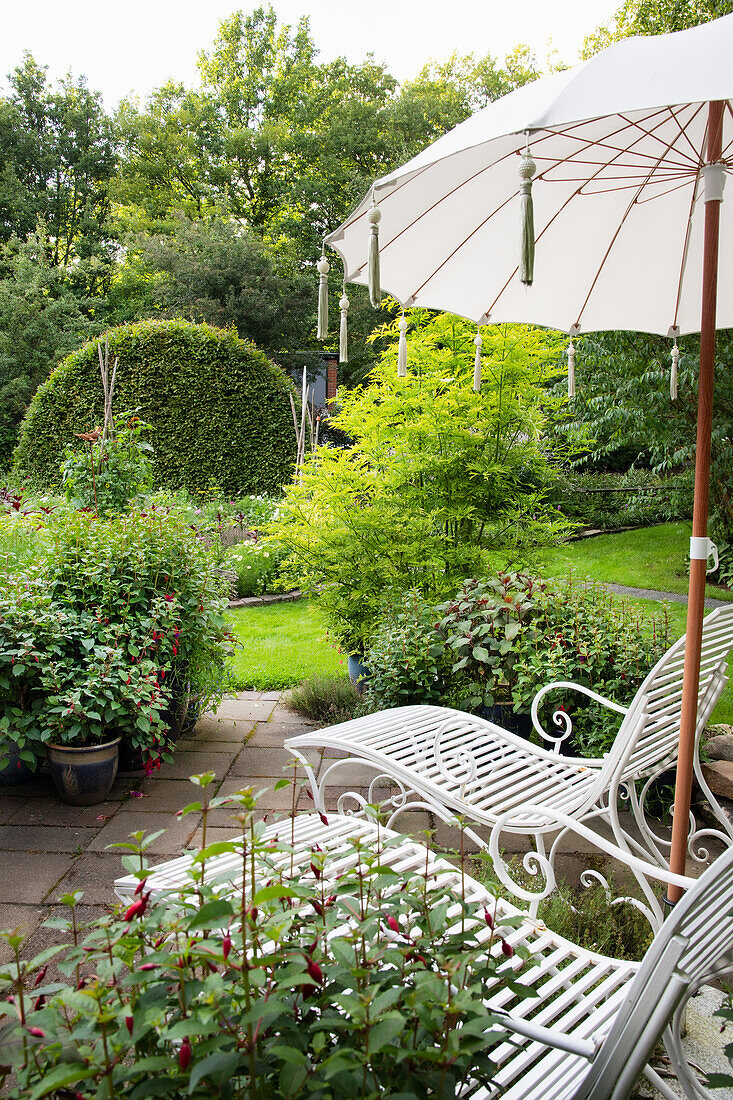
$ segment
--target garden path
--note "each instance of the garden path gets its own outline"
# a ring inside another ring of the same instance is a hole
[[[609,591],[615,594],[630,596],[634,598],[640,598],[669,601],[677,603],[687,604],[688,600],[687,594],[673,593],[656,590],[650,590],[611,583],[607,583],[603,586]],[[705,608],[709,610],[714,608],[727,606],[728,601],[711,598],[705,598]]]

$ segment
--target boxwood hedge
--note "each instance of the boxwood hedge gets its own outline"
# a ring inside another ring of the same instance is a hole
[[[238,337],[236,332],[178,320],[168,321],[147,320],[112,328],[108,333],[110,358],[119,357],[114,403],[116,413],[138,409],[139,415],[153,426],[155,483],[161,486],[194,490],[217,486],[227,493],[276,493],[291,476],[295,455],[294,435],[288,394],[292,387],[286,375],[256,347]],[[64,444],[75,441],[74,433],[91,429],[103,419],[103,402],[96,341],[90,342],[65,358],[35,394],[25,418],[14,457],[16,475],[35,485],[58,485],[60,460]]]

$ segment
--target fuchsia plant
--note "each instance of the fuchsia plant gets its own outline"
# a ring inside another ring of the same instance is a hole
[[[194,777],[202,797],[183,811],[203,814],[203,847],[192,859],[189,884],[174,896],[152,890],[145,851],[154,838],[135,833],[123,862],[140,882],[131,904],[82,928],[78,922],[79,893],[62,898],[70,917],[53,925],[72,940],[28,959],[20,935],[5,934],[13,960],[0,969],[0,1020],[0,1064],[6,1065],[8,1098],[36,1096],[142,1100],[150,1095],[183,1098],[365,1100],[383,1095],[442,1100],[457,1096],[468,1080],[487,1085],[494,1073],[489,1051],[502,1037],[484,1003],[485,991],[507,982],[516,997],[523,994],[505,929],[493,929],[493,916],[441,889],[434,877],[392,872],[384,855],[392,842],[380,831],[376,849],[353,840],[346,859],[297,842],[294,819],[268,832],[256,818],[252,791],[227,798],[209,798],[213,775]],[[234,810],[242,830],[237,840],[207,844],[207,815],[224,805]],[[240,872],[227,883],[213,881],[208,861],[224,852],[235,856]],[[51,982],[45,968],[54,963],[61,980]]]

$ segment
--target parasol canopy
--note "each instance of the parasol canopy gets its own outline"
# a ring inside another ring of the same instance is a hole
[[[347,281],[366,284],[369,212],[374,194],[380,211],[379,240],[381,283],[404,307],[421,306],[450,311],[474,320],[531,322],[569,332],[574,324],[584,331],[623,329],[665,334],[677,326],[680,334],[699,332],[704,210],[703,196],[709,102],[733,97],[733,15],[683,32],[622,40],[583,64],[530,83],[484,108],[392,173],[378,180],[359,207],[326,241],[344,258]],[[532,188],[536,242],[533,286],[519,282],[519,168],[527,137],[537,169]],[[718,324],[733,328],[733,223],[722,226]],[[726,104],[723,121],[721,160],[726,162],[733,140],[733,114]]]

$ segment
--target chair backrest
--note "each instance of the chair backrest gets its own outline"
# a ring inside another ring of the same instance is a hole
[[[733,848],[729,848],[713,863],[677,904],[654,939],[629,987],[623,1003],[587,1077],[574,1100],[603,1100],[608,1097],[626,1097],[643,1069],[662,1033],[677,1009],[708,978],[712,979],[733,966]]]
[[[651,774],[657,766],[676,757],[680,730],[685,641],[684,635],[661,658],[647,676],[637,692],[622,723],[617,737],[604,765],[604,775],[615,774],[620,768],[622,780],[629,780]],[[718,608],[705,618],[703,625],[698,702],[697,729],[699,734],[707,721],[727,681],[726,668],[728,655],[733,645],[733,603],[730,607]]]

